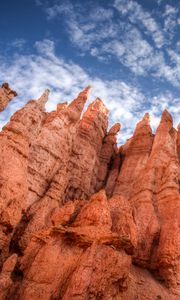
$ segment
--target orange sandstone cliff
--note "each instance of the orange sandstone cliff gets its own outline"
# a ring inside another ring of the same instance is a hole
[[[108,300],[160,300],[180,300],[180,145],[180,128],[174,130],[172,116],[165,110],[155,134],[151,130],[148,112],[136,126],[133,136],[121,147],[117,146],[116,136],[120,129],[119,122],[108,129],[108,111],[100,98],[95,99],[83,113],[91,87],[87,86],[70,104],[66,103],[58,104],[56,111],[45,113],[45,105],[50,91],[46,90],[38,100],[31,100],[21,109],[15,113],[0,134],[0,300],[72,300],[87,300],[91,299]],[[5,83],[0,90],[0,110],[3,110],[15,94]]]

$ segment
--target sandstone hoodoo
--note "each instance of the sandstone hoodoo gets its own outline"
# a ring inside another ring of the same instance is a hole
[[[96,98],[83,113],[91,89],[88,85],[71,103],[59,103],[55,112],[45,112],[45,106],[50,91],[46,90],[38,100],[31,100],[11,117],[10,121],[3,128],[0,135],[0,300],[68,300],[72,299],[79,300],[97,299],[108,300],[146,300],[176,300],[180,299],[180,150],[180,130],[173,127],[173,120],[170,114],[165,110],[155,134],[152,133],[148,112],[136,126],[133,136],[119,148],[117,144],[117,135],[120,130],[119,122],[108,130],[108,110],[100,98]],[[0,89],[0,111],[4,110],[8,103],[16,94],[5,82]]]
[[[13,98],[17,96],[17,93],[15,91],[11,90],[8,83],[3,83],[0,89],[0,112],[4,110],[8,104]]]

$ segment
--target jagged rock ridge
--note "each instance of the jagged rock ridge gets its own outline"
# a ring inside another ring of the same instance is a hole
[[[70,104],[66,103],[58,104],[56,111],[45,113],[45,105],[50,91],[46,90],[38,100],[31,100],[21,109],[15,113],[0,134],[0,262],[1,266],[0,283],[0,299],[43,300],[61,299],[65,300],[112,299],[143,299],[180,299],[180,197],[179,193],[180,171],[180,126],[177,131],[173,127],[173,120],[168,112],[164,111],[155,135],[152,132],[149,122],[149,114],[145,114],[144,118],[137,124],[133,136],[121,148],[117,146],[116,136],[120,129],[119,122],[108,130],[108,111],[101,99],[97,98],[89,106],[84,114],[82,113],[91,88],[87,86]],[[7,84],[1,88],[0,95],[4,109],[12,94]]]

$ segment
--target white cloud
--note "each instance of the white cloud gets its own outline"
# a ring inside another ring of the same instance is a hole
[[[83,6],[74,1],[63,3],[60,1],[55,4],[46,8],[46,12],[49,19],[58,18],[64,20],[71,42],[79,49],[79,55],[85,56],[87,53],[103,62],[109,62],[113,58],[119,61],[120,67],[123,65],[131,70],[135,75],[142,76],[151,76],[158,77],[162,80],[166,80],[176,87],[178,87],[180,82],[178,74],[179,68],[169,63],[168,59],[167,45],[170,49],[170,44],[174,33],[173,31],[177,24],[178,19],[173,17],[177,14],[177,9],[170,5],[163,4],[165,13],[157,19],[157,14],[153,15],[153,12],[147,11],[137,1],[129,0],[114,0],[109,6],[109,8],[105,8],[97,4],[93,5],[89,2],[88,6]],[[120,14],[120,18],[114,17],[117,12]],[[164,27],[161,26],[164,21]],[[160,18],[162,22],[158,22]]]
[[[122,64],[130,69],[134,73],[137,75],[146,75],[150,72],[157,73],[157,70],[162,69],[165,64],[164,58],[162,53],[155,51],[151,45],[145,40],[143,38],[139,30],[132,27],[130,27],[126,34],[122,37],[120,41],[116,40],[112,40],[111,42],[105,43],[103,44],[101,49],[94,48],[92,54],[98,57],[107,54],[115,56],[119,61]]]
[[[126,15],[130,21],[136,25],[142,25],[146,29],[145,33],[151,36],[155,43],[156,47],[160,48],[163,46],[164,42],[164,36],[159,24],[156,21],[151,15],[150,13],[144,10],[142,6],[135,1],[129,0],[115,0],[114,2],[114,6],[121,14]]]
[[[159,67],[156,73],[156,76],[162,78],[164,78],[178,88],[179,88],[180,82],[180,56],[177,49],[177,52],[171,49],[169,49],[168,48],[167,53],[169,56],[169,60],[170,60],[169,64],[162,63]]]
[[[180,98],[176,98],[169,92],[165,92],[151,98],[151,106],[149,110],[151,117],[151,125],[154,131],[157,127],[159,123],[160,119],[160,112],[161,112],[166,109],[172,114],[174,122],[174,126],[177,127],[178,124],[180,120],[179,121],[180,107]]]
[[[110,112],[110,126],[115,122],[121,122],[122,126],[122,130],[120,136],[120,142],[124,141],[133,131],[136,123],[142,117],[146,110],[147,100],[139,89],[121,80],[104,81],[96,76],[92,77],[78,65],[71,62],[66,62],[61,58],[56,56],[54,52],[54,43],[49,40],[35,42],[35,46],[39,52],[35,55],[19,55],[10,61],[5,63],[6,60],[1,61],[0,77],[2,81],[6,81],[10,83],[10,86],[18,92],[18,96],[11,102],[6,110],[0,117],[0,121],[1,125],[5,124],[10,115],[25,104],[29,98],[37,99],[46,88],[51,89],[50,98],[47,107],[48,111],[55,109],[58,102],[71,101],[86,85],[91,84],[93,88],[89,102],[98,96],[103,100]]]
[[[62,58],[58,57],[54,54],[54,43],[49,40],[35,42],[35,46],[39,52],[35,55],[30,55],[18,56],[10,63],[5,63],[1,62],[0,78],[4,81],[8,81],[13,88],[17,90],[19,96],[14,99],[3,114],[0,114],[0,122],[1,126],[6,123],[10,115],[25,104],[28,99],[32,98],[36,99],[40,96],[44,89],[49,88],[51,91],[50,98],[47,107],[48,112],[55,109],[58,102],[71,101],[86,85],[91,84],[93,87],[92,93],[88,102],[89,104],[94,98],[99,97],[103,100],[110,112],[110,126],[115,122],[119,122],[123,125],[119,138],[120,144],[132,135],[136,124],[143,116],[147,109],[150,111],[153,129],[157,126],[159,121],[160,115],[163,109],[168,108],[173,114],[177,124],[178,118],[176,114],[180,112],[179,99],[173,99],[171,94],[160,95],[151,99],[146,98],[139,89],[121,80],[102,81],[98,76],[92,78],[80,67],[72,62],[65,62]]]
[[[91,11],[90,18],[92,21],[95,20],[97,21],[95,22],[107,21],[108,21],[108,20],[113,18],[114,13],[112,9],[106,9],[102,7],[95,6],[95,8]]]
[[[165,6],[165,15],[176,14],[178,11],[178,9],[168,4]]]
[[[90,50],[93,45],[101,42],[106,39],[115,37],[118,33],[118,28],[117,24],[114,24],[112,20],[114,13],[112,9],[106,9],[102,7],[95,4],[85,14],[84,10],[87,9],[86,6],[81,6],[72,2],[67,1],[66,3],[62,4],[62,3],[51,6],[46,8],[47,17],[50,20],[56,17],[64,17],[66,28],[69,34],[71,42],[77,46],[81,51]]]
[[[177,29],[178,23],[178,8],[167,4],[164,9],[165,10],[163,15],[164,21],[164,31],[169,34],[169,39],[172,39],[174,35],[175,30]]]
[[[42,93],[44,89],[48,88],[52,90],[51,99],[52,99],[46,108],[52,109],[58,101],[64,101],[68,99],[63,99],[73,90],[76,94],[80,87],[87,84],[88,78],[86,74],[79,66],[72,63],[65,64],[63,60],[55,56],[54,51],[54,43],[49,40],[45,40],[42,42],[37,42],[35,43],[38,53],[37,55],[17,55],[10,61],[6,62],[5,57],[1,62],[0,77],[4,81],[9,82],[18,92],[19,98],[15,98],[10,106],[10,112],[14,111],[24,103],[24,101],[30,98],[37,98]],[[16,107],[12,107],[14,102]]]
[[[179,74],[180,68],[176,61],[173,65],[172,55],[169,54],[169,49],[175,51],[172,41],[174,36],[174,30],[179,21],[177,17],[178,9],[161,1],[161,6],[164,13],[160,16],[158,12],[148,11],[135,0],[115,0],[107,6],[110,8],[105,8],[97,4],[88,3],[85,7],[77,2],[67,0],[65,4],[58,0],[53,6],[49,1],[49,6],[44,5],[43,9],[47,12],[48,19],[52,19],[56,18],[62,22],[65,22],[65,27],[68,32],[69,38],[73,44],[78,48],[78,52],[80,56],[84,56],[88,54],[98,59],[102,62],[109,63],[111,59],[116,60],[120,67],[124,66],[128,68],[136,75],[141,76],[148,76],[155,77],[162,81],[166,80],[176,87],[180,87],[180,78]],[[117,13],[120,13],[120,18],[117,18]],[[162,23],[165,26],[162,28]]]
[[[39,53],[46,54],[46,56],[52,56],[50,57],[54,56],[55,46],[54,42],[52,40],[44,39],[42,43],[42,41],[36,41],[34,45],[34,46],[37,50]]]
[[[90,52],[92,56],[97,57],[99,61],[100,60],[106,62],[110,60],[111,56],[115,56],[120,62],[125,52],[125,45],[120,41],[116,40],[112,40],[111,42],[104,43],[100,49],[100,47],[96,48],[92,48]]]

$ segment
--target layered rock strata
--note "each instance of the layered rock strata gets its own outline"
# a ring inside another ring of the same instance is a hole
[[[159,125],[154,135],[151,130],[148,112],[137,125],[133,135],[125,144],[118,148],[117,143],[117,134],[120,129],[120,123],[115,124],[108,131],[108,110],[100,99],[96,98],[83,114],[84,107],[91,88],[87,86],[71,103],[59,103],[55,111],[48,113],[43,110],[49,94],[47,89],[38,100],[31,100],[20,110],[15,113],[0,134],[0,255],[1,259],[0,290],[0,299],[29,300],[73,299],[77,300],[100,299],[108,300],[113,299],[120,300],[150,299],[176,300],[180,298],[180,197],[179,193],[180,171],[180,131],[173,128],[173,120],[168,112],[164,111]]]

